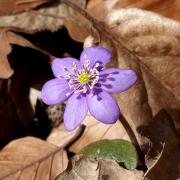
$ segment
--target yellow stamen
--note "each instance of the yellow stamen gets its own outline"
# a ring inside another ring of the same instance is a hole
[[[88,83],[90,79],[88,73],[84,72],[80,74],[77,79],[80,84],[87,84]]]

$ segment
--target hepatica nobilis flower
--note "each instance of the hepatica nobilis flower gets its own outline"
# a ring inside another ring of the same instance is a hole
[[[109,62],[111,57],[111,53],[108,49],[97,46],[93,46],[83,50],[80,57],[80,61],[74,58],[69,57],[61,58],[55,58],[52,64],[52,70],[54,74],[55,78],[46,82],[42,89],[41,98],[43,102],[49,105],[53,105],[68,100],[64,114],[64,124],[66,129],[70,131],[73,130],[80,125],[89,111],[92,116],[96,119],[106,124],[111,124],[116,122],[120,114],[120,110],[118,105],[114,99],[109,93],[119,93],[125,91],[131,87],[136,81],[137,77],[136,73],[132,70],[113,68],[105,69],[104,66]]]

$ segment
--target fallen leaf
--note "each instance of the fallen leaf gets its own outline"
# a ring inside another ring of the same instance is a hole
[[[27,11],[34,8],[39,6],[48,2],[50,0],[1,0],[0,3],[0,16],[5,15],[9,15],[22,12],[25,11]]]
[[[97,19],[103,22],[105,21],[105,19],[111,10],[115,9],[116,10],[126,8],[138,8],[147,10],[158,13],[163,16],[177,20],[180,20],[179,9],[180,11],[180,4],[178,0],[169,1],[171,0],[164,1],[160,0],[153,1],[149,0],[145,1],[133,0],[105,0],[107,1],[99,0],[92,0],[88,1],[86,9],[88,13],[89,13]],[[92,34],[97,40],[98,35],[96,31],[92,31],[94,26],[95,25],[91,22],[87,21],[87,19],[79,15],[75,16],[74,20],[68,19],[64,22],[72,38],[76,40],[77,41],[84,42],[84,39],[90,34]],[[81,31],[81,33],[78,32]]]
[[[92,34],[95,39],[98,39],[98,35],[96,31],[94,30],[93,32],[93,25],[90,24],[88,20],[79,15],[78,15],[73,18],[74,19],[67,18],[64,23],[68,31],[68,32],[72,38],[76,41],[81,42],[83,42],[86,37],[90,34]],[[81,31],[81,33],[78,32]]]
[[[154,1],[148,0],[144,1],[134,0],[120,0],[114,5],[114,9],[123,8],[138,8],[154,12],[169,18],[177,20],[180,20],[180,13],[179,15],[180,7],[180,2],[177,0],[165,0],[167,1],[159,0]]]
[[[179,137],[175,131],[174,126],[171,119],[165,111],[160,111],[155,117],[153,121],[147,125],[139,127],[138,131],[139,131],[145,136],[151,140],[151,148],[147,155],[146,160],[146,164],[148,167],[148,169],[144,176],[144,179],[155,179],[160,180],[164,179],[171,180],[179,179],[180,177],[180,158],[179,154],[180,150],[180,144]]]
[[[92,159],[89,159],[82,156],[75,156],[69,163],[68,168],[61,174],[55,179],[58,180],[70,180],[74,179],[79,180],[101,180],[105,179],[112,180],[120,179],[133,180],[140,180],[143,174],[142,171],[138,171],[136,170],[130,171],[125,169],[118,165],[115,161],[110,160],[102,161],[104,160],[96,161]]]
[[[92,14],[100,20],[104,20],[102,19],[108,14],[110,10],[114,9],[127,8],[137,8],[146,10],[154,12],[169,18],[177,20],[180,20],[179,9],[180,11],[180,2],[177,0],[165,0],[167,1],[159,0],[154,1],[150,0],[143,1],[135,0],[110,0],[102,1],[104,0],[99,0],[93,1],[95,0],[90,0],[88,3],[87,8],[88,12],[92,13]]]
[[[79,137],[80,137],[84,130],[84,127],[82,126],[71,132],[67,131],[64,127],[64,124],[62,123],[57,127],[53,128],[52,132],[50,134],[47,139],[47,142],[51,143],[59,147],[60,147],[66,144],[69,144],[69,142],[73,142],[74,141]]]
[[[152,111],[154,117],[162,109],[167,109],[165,110],[169,113],[173,120],[178,133],[180,132],[180,123],[179,121],[180,113],[179,106],[180,108],[180,103],[171,92],[170,92],[165,88],[163,88],[163,85],[159,83],[159,81],[153,78],[151,74],[147,71],[142,69],[143,77],[147,91],[148,95],[148,100],[152,110]],[[158,91],[156,90],[157,88],[158,90]]]
[[[4,180],[11,179],[36,179],[43,180],[47,179],[48,180],[53,179],[67,167],[68,160],[67,157],[66,153],[63,149],[51,144],[37,138],[31,137],[26,137],[24,138],[18,139],[11,142],[0,151],[0,167],[1,171],[0,174],[0,178]]]
[[[81,154],[89,158],[92,158],[98,160],[114,160],[124,167],[129,170],[132,170],[136,168],[137,167],[138,159],[137,153],[135,148],[133,144],[125,140],[119,139],[115,139],[111,140],[101,140],[90,144],[82,149],[81,150],[78,154]]]
[[[11,44],[16,44],[24,47],[28,47],[35,48],[29,41],[25,39],[21,36],[14,33],[13,30],[14,29],[6,28],[0,28],[0,38],[1,42],[0,47],[0,78],[5,79],[9,78],[13,73],[14,72],[11,68],[7,58],[7,54],[8,56],[12,50]]]
[[[116,4],[116,2],[117,4],[119,0],[110,0],[102,1],[104,0],[99,0],[93,1],[95,0],[90,0],[87,5],[87,11],[99,20],[103,21],[104,20],[104,16],[105,18],[110,10],[111,11]]]
[[[139,80],[138,84],[127,92],[122,94],[118,96],[121,109],[126,119],[133,118],[134,123],[138,124],[138,122],[143,115],[143,112],[149,111],[148,115],[145,113],[141,123],[146,124],[151,118],[151,108],[153,111],[153,106],[150,108],[147,95],[147,91],[155,91],[168,91],[171,97],[175,97],[171,100],[174,102],[166,102],[166,109],[170,108],[174,108],[179,109],[180,91],[180,82],[178,78],[177,78],[180,71],[179,56],[179,49],[180,49],[178,37],[180,34],[180,23],[161,17],[153,13],[136,9],[129,9],[123,10],[115,10],[109,13],[107,20],[109,26],[116,24],[115,28],[111,29],[111,33],[117,38],[129,49],[129,55],[119,48],[117,48],[118,58],[118,66],[122,68],[132,68],[139,73]],[[143,72],[146,72],[146,79],[149,72],[151,81],[157,81],[161,86],[160,90],[147,85],[147,82],[144,81],[144,77]],[[135,107],[139,108],[139,112],[135,114]],[[161,93],[161,98],[165,98],[162,95]],[[138,25],[140,22],[141,26]],[[164,107],[159,107],[160,109]]]
[[[22,13],[16,15],[6,16],[1,16],[0,19],[0,26],[7,27],[11,27],[18,28],[25,31],[26,32],[30,33],[39,32],[44,30],[48,30],[52,32],[56,31],[61,27],[64,25],[64,20],[68,18],[74,19],[72,17],[76,16],[76,12],[73,11],[63,4],[59,2],[57,2],[55,6],[53,2],[52,2],[46,7],[42,7],[37,10],[30,11]],[[73,2],[77,4],[83,8],[85,5],[86,1],[84,0],[78,0]],[[49,0],[44,0],[44,2],[45,2]],[[24,0],[20,0],[18,1],[22,1]]]

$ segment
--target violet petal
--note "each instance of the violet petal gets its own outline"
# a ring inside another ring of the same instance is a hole
[[[62,79],[58,79],[57,78],[50,80],[45,83],[42,89],[41,94],[41,98],[44,103],[48,105],[52,105],[57,104],[62,102],[67,98],[66,94],[70,92],[69,86],[66,80]]]
[[[100,78],[99,83],[101,84],[101,88],[106,91],[112,93],[119,93],[125,91],[131,87],[133,85],[134,85],[137,80],[137,76],[135,72],[133,70],[121,69],[114,68],[110,68],[105,70],[101,72],[100,73]]]
[[[80,67],[80,63],[77,59],[69,57],[65,57],[67,58],[55,58],[52,63],[52,70],[55,77],[59,78],[59,76],[61,76],[67,78],[66,72],[65,69],[68,69],[71,73],[73,68],[73,63],[74,61],[77,65],[79,69]]]
[[[111,124],[116,122],[119,117],[120,113],[120,110],[118,105],[111,95],[104,91],[100,90],[99,89],[99,93],[97,90],[93,96],[92,97],[89,93],[87,96],[87,98],[88,108],[92,116],[96,117],[94,118],[106,124]]]
[[[75,93],[68,99],[68,100],[64,114],[64,123],[66,130],[71,131],[80,126],[86,115],[88,111],[87,103],[86,100],[85,96]]]
[[[101,67],[105,66],[110,60],[111,56],[112,56],[111,52],[107,49],[102,47],[94,46],[87,48],[83,50],[81,54],[80,59],[81,64],[84,64],[86,59],[87,56],[87,58],[90,62],[90,66],[93,67],[97,61],[98,62],[99,62]]]

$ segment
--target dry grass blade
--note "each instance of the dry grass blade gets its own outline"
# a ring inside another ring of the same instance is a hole
[[[10,179],[16,180],[17,179],[29,179],[50,180],[50,179],[54,180],[55,177],[64,170],[67,166],[68,161],[66,153],[63,149],[41,140],[37,138],[31,137],[26,137],[24,138],[18,139],[11,142],[1,150],[0,155],[0,178],[5,180]]]

